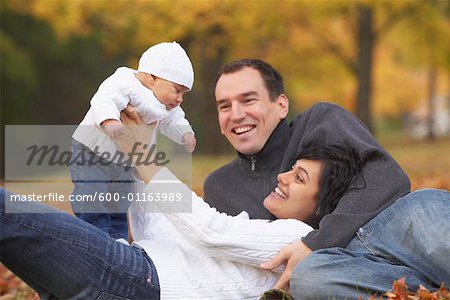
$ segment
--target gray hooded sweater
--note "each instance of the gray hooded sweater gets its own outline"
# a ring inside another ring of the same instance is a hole
[[[342,144],[356,149],[361,153],[366,153],[369,158],[362,174],[366,183],[365,189],[352,189],[342,197],[334,211],[320,220],[319,228],[311,232],[301,240],[313,250],[334,247],[346,247],[359,228],[395,201],[410,191],[410,183],[408,177],[396,162],[381,146],[370,133],[363,123],[349,112],[337,105],[329,103],[319,103],[295,117],[289,126],[284,119],[277,126],[266,144],[259,153],[249,156],[239,153],[233,161],[210,174],[204,183],[205,200],[219,211],[232,215],[236,215],[243,211],[248,212],[251,218],[276,219],[273,215],[265,209],[262,202],[265,198],[277,186],[277,174],[289,170],[302,150],[308,147],[333,144]]]

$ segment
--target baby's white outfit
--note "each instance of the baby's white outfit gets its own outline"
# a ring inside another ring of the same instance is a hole
[[[152,123],[156,121],[157,125],[155,129],[177,143],[182,145],[182,138],[185,133],[194,133],[182,109],[178,106],[170,110],[166,110],[165,105],[160,102],[151,90],[147,88],[136,78],[135,73],[138,71],[125,67],[120,67],[112,75],[102,82],[97,91],[91,99],[91,106],[84,118],[72,136],[75,140],[83,144],[93,151],[100,153],[115,153],[117,150],[115,143],[104,133],[99,129],[99,125],[104,121],[108,119],[113,119],[120,120],[120,111],[124,110],[128,104],[132,105],[146,124]]]

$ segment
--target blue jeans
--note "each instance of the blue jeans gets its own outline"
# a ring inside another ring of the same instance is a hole
[[[314,252],[297,265],[292,274],[290,283],[292,294],[295,299],[357,299],[359,295],[364,299],[375,293],[381,294],[391,290],[393,281],[405,277],[407,286],[414,292],[420,284],[430,289],[437,289],[442,282],[446,287],[450,286],[450,193],[446,191],[426,189],[411,193],[401,198],[359,229],[354,237],[345,249],[341,248],[322,249]]]
[[[74,160],[71,161],[70,170],[72,181],[74,185],[72,196],[79,199],[71,202],[72,209],[76,216],[97,227],[104,231],[116,239],[122,238],[128,241],[127,212],[130,203],[128,200],[128,193],[133,193],[134,174],[133,176],[134,168],[121,166],[105,160],[98,156],[88,148],[82,144],[74,140],[72,144],[72,153]],[[85,197],[83,202],[81,199],[87,195],[92,196],[97,201],[87,201]],[[100,197],[109,197],[110,201],[100,201]]]
[[[43,204],[31,202],[13,202],[9,201],[11,193],[0,188],[0,260],[7,267],[38,292],[42,299],[160,299],[160,292],[158,276],[153,262],[144,251],[136,247],[125,245],[117,241],[101,230],[81,220],[70,215]],[[9,209],[13,209],[19,213],[5,213],[5,200]],[[20,213],[31,211],[37,213]]]

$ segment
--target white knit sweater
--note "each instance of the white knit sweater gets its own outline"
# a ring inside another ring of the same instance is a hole
[[[273,287],[281,270],[276,273],[260,269],[259,264],[270,259],[284,246],[298,240],[313,229],[306,224],[296,220],[250,220],[246,217],[233,217],[218,212],[212,208],[192,191],[192,213],[166,213],[168,211],[177,211],[174,206],[161,206],[162,203],[134,202],[130,209],[130,227],[136,244],[143,248],[155,263],[160,281],[162,299],[256,299],[265,291]],[[146,193],[163,192],[156,183],[161,179],[166,183],[170,177],[174,183],[182,184],[168,169],[162,169],[156,174],[151,183],[144,188]],[[146,213],[150,205],[153,212],[158,205],[165,213]]]
[[[160,103],[151,90],[145,87],[135,76],[135,70],[125,67],[120,67],[109,77],[101,84],[91,100],[91,106],[84,118],[75,131],[73,135],[74,139],[83,144],[93,151],[97,148],[98,152],[103,153],[105,152],[113,154],[117,152],[117,147],[111,139],[99,129],[99,125],[104,121],[108,119],[120,120],[120,112],[125,109],[128,104],[132,105],[146,124],[158,122],[157,130],[179,144],[182,144],[182,136],[188,132],[193,132],[189,123],[185,118],[185,114],[180,106],[174,108],[168,111],[162,103]],[[152,139],[149,143],[155,143]]]

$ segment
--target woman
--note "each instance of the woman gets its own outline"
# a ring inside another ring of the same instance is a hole
[[[141,202],[134,202],[130,211],[131,230],[137,244],[149,254],[156,266],[161,287],[161,295],[163,299],[198,299],[202,297],[222,299],[254,299],[264,291],[271,288],[277,279],[277,273],[260,271],[259,265],[274,256],[283,246],[301,238],[313,229],[306,224],[297,220],[316,220],[322,211],[328,209],[332,210],[362,167],[358,153],[341,146],[327,146],[319,148],[310,148],[301,153],[293,169],[279,175],[279,185],[265,200],[266,207],[280,219],[272,222],[264,220],[251,220],[241,217],[232,217],[217,212],[192,192],[192,213],[175,213],[177,208],[173,206],[165,206],[161,208],[164,214],[144,214],[149,210],[155,211],[155,203]],[[182,184],[171,172],[164,168],[153,177],[152,182],[169,181],[178,185]],[[165,189],[155,184],[146,186],[145,193],[163,193]],[[329,184],[333,179],[336,184]]]
[[[38,203],[8,203],[15,211],[36,212],[32,213],[5,214],[5,198],[9,200],[10,194],[2,189],[0,206],[1,234],[1,260],[9,268],[37,291],[43,299],[180,299],[255,299],[264,291],[272,287],[278,274],[260,269],[259,265],[273,256],[283,247],[299,239],[310,231],[311,227],[301,221],[307,221],[316,226],[322,215],[332,211],[342,195],[362,169],[363,164],[356,152],[342,147],[330,146],[321,148],[309,149],[302,153],[291,171],[279,175],[279,185],[265,200],[265,206],[278,217],[302,220],[287,219],[271,222],[263,220],[253,220],[221,214],[208,206],[192,192],[192,213],[170,213],[170,208],[164,207],[165,214],[146,214],[148,202],[133,202],[130,212],[130,225],[135,241],[132,246],[119,243],[100,230],[78,219]],[[154,182],[160,179],[178,181],[167,169],[155,170],[142,166],[136,168],[146,183]],[[118,141],[119,147],[125,152],[130,152],[131,141],[123,138]],[[159,184],[147,184],[144,192],[151,193],[158,192]],[[132,135],[126,135],[134,141],[142,140]]]

